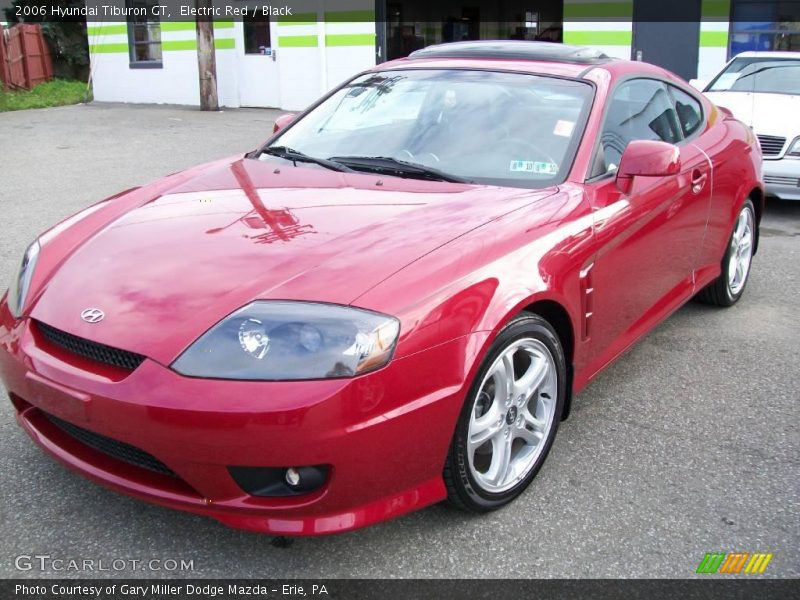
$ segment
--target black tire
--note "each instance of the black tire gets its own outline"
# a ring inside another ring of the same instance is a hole
[[[749,211],[753,226],[753,245],[757,235],[757,226],[753,202],[748,198],[744,203],[734,224],[734,229],[731,233],[721,264],[721,271],[720,276],[697,294],[695,299],[707,304],[723,307],[729,307],[733,305],[740,299],[744,292],[750,272],[750,264],[748,267],[743,284],[739,290],[732,291],[729,281],[731,257],[736,248],[733,243],[736,226],[743,211]],[[749,259],[752,261],[752,252]]]
[[[563,411],[566,392],[566,364],[562,344],[554,329],[546,320],[535,314],[524,312],[509,322],[499,334],[487,353],[471,386],[455,429],[443,474],[448,493],[448,501],[452,506],[469,512],[482,513],[498,509],[511,502],[524,491],[535,477],[545,460],[553,443]],[[557,383],[556,401],[552,422],[548,431],[542,441],[544,445],[541,452],[526,476],[511,488],[501,493],[490,493],[483,489],[473,476],[468,463],[467,448],[467,438],[470,420],[483,382],[495,361],[511,344],[526,338],[532,338],[544,344],[554,360]]]

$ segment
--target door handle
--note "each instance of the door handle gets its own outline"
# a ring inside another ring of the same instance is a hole
[[[698,169],[695,169],[692,173],[692,192],[695,194],[699,194],[704,188],[708,178],[708,174],[702,172]]]

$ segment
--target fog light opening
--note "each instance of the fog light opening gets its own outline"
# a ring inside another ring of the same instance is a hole
[[[327,482],[330,469],[330,465],[316,465],[312,466],[282,467],[273,467],[229,466],[228,470],[234,480],[241,489],[250,495],[264,497],[271,497],[292,496],[314,492],[320,489]]]
[[[301,477],[300,473],[296,468],[291,467],[286,470],[285,477],[287,484],[293,488],[299,487],[301,481]]]

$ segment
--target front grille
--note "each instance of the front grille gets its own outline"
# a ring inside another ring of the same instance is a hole
[[[59,347],[84,358],[130,371],[134,370],[144,361],[145,357],[135,353],[115,348],[85,339],[62,331],[41,322],[37,321],[37,327],[47,341]]]
[[[800,187],[800,178],[783,176],[768,175],[764,175],[764,182],[770,184],[793,186]]]
[[[66,434],[85,445],[101,453],[125,463],[162,474],[175,477],[175,473],[160,461],[148,453],[133,446],[84,429],[75,425],[62,420],[52,415],[44,413],[48,420]]]
[[[757,135],[764,156],[779,156],[786,142],[786,138],[782,137],[765,135]]]

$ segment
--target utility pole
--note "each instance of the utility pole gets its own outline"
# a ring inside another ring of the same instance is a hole
[[[195,5],[197,9],[196,26],[197,48],[201,111],[215,111],[219,109],[218,100],[216,66],[213,21],[213,0],[195,0]]]

